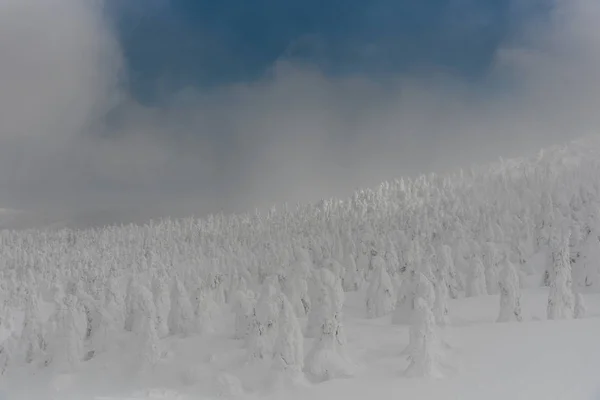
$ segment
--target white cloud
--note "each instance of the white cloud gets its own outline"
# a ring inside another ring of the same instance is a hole
[[[583,135],[600,126],[596,105],[600,103],[600,24],[600,4],[591,0],[558,1],[552,16],[513,34],[497,55],[495,68],[490,71],[490,82],[506,76],[516,87],[503,93],[485,93],[479,88],[442,74],[425,78],[403,75],[382,84],[362,76],[331,78],[310,67],[281,60],[263,80],[202,93],[189,90],[166,109],[147,109],[132,102],[122,104],[122,120],[108,132],[89,132],[90,123],[120,94],[117,84],[123,61],[115,37],[102,17],[101,8],[82,0],[1,0],[0,7],[0,204],[6,207],[32,207],[53,210],[142,205],[178,214],[226,209],[244,209],[277,201],[308,201],[338,193],[349,193],[354,187],[404,175],[443,169],[531,151],[537,147]]]

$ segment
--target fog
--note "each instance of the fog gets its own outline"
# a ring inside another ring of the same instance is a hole
[[[431,171],[443,171],[527,153],[597,131],[600,120],[600,24],[600,2],[589,0],[556,1],[551,17],[532,22],[524,29],[515,30],[497,52],[494,63],[481,83],[470,83],[434,67],[416,74],[404,74],[377,81],[361,75],[334,77],[325,75],[314,66],[283,57],[257,82],[227,86],[203,92],[190,88],[165,101],[165,108],[142,107],[127,90],[128,71],[113,28],[103,18],[101,4],[80,0],[0,0],[0,206],[40,216],[26,221],[30,224],[79,218],[82,224],[125,222],[153,217],[249,210],[286,201],[294,203],[350,194],[356,187],[373,186],[384,180]]]

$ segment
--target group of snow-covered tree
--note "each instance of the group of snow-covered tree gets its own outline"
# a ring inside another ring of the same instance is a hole
[[[0,350],[0,367],[4,372],[14,366],[69,369],[110,350],[117,337],[136,336],[141,369],[156,364],[162,358],[161,339],[174,335],[204,335],[213,331],[212,318],[222,309],[232,310],[234,321],[232,336],[243,342],[250,360],[269,360],[275,370],[292,379],[323,380],[350,373],[352,366],[345,337],[343,307],[346,292],[365,290],[365,319],[390,315],[393,323],[410,325],[410,372],[422,374],[434,374],[437,355],[432,349],[443,344],[435,331],[449,322],[448,300],[453,298],[500,294],[499,321],[522,321],[520,291],[527,281],[538,279],[539,285],[549,286],[548,318],[582,317],[585,311],[581,292],[600,289],[600,148],[575,142],[568,147],[550,149],[531,159],[503,161],[489,166],[446,175],[430,175],[384,183],[375,190],[359,190],[346,200],[326,200],[317,204],[235,215],[213,215],[203,219],[192,218],[83,230],[33,230],[0,232],[0,323],[7,329]],[[312,347],[305,352],[303,338],[314,338]]]

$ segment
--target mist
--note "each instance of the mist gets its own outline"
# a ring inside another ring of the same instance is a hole
[[[347,196],[358,187],[373,186],[385,180],[422,173],[444,171],[533,152],[542,147],[596,132],[600,122],[600,85],[600,3],[589,0],[556,1],[550,14],[512,32],[496,53],[494,62],[483,79],[470,82],[434,66],[426,70],[375,79],[365,74],[330,76],[316,66],[282,56],[261,79],[248,83],[228,85],[205,91],[191,88],[164,99],[162,107],[152,108],[138,103],[127,88],[128,69],[113,27],[104,17],[101,5],[82,0],[1,0],[0,5],[0,207],[19,210],[45,218],[29,218],[28,224],[80,218],[84,225],[124,222],[154,217],[241,211],[288,202],[308,202],[332,196]]]

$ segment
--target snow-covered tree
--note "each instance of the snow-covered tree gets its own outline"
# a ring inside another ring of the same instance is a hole
[[[267,279],[264,283],[259,297],[255,306],[254,317],[252,324],[251,333],[248,337],[247,343],[249,359],[263,359],[272,357],[279,330],[278,324],[279,310],[279,295],[274,283],[274,279]]]
[[[275,370],[283,373],[293,380],[300,379],[304,364],[304,339],[299,322],[289,301],[284,294],[279,296],[279,311],[278,326],[279,330],[274,349],[273,362],[273,366]]]
[[[407,376],[424,377],[441,377],[439,361],[440,356],[439,341],[437,336],[434,316],[428,301],[420,297],[415,300],[415,305],[413,315],[413,320],[410,329],[409,342],[409,365],[406,372]]]
[[[578,319],[585,318],[587,311],[586,305],[583,296],[581,292],[577,291],[574,295],[575,296],[574,317],[574,318]]]
[[[503,268],[500,274],[499,284],[500,294],[500,310],[497,322],[522,321],[520,298],[521,297],[520,288],[519,277],[513,264],[506,257],[503,261]]]
[[[461,287],[461,280],[459,277],[454,263],[450,246],[446,245],[439,245],[436,250],[437,254],[437,260],[440,279],[446,283],[447,285],[450,298],[454,299],[458,298]]]
[[[353,375],[353,365],[348,356],[345,348],[346,344],[345,338],[341,330],[342,329],[341,322],[335,314],[326,319],[321,328],[320,336],[314,343],[306,357],[304,370],[308,377],[315,381],[322,381]]]
[[[322,264],[323,268],[325,268],[331,271],[334,275],[335,276],[341,280],[344,276],[345,272],[345,268],[336,259],[332,258],[328,258],[324,260],[323,260]]]
[[[214,331],[212,320],[218,309],[218,305],[213,298],[213,292],[201,281],[195,283],[191,300],[194,316],[193,329],[195,333],[203,334],[210,333]]]
[[[311,306],[311,301],[308,289],[308,280],[311,274],[312,266],[302,250],[298,248],[294,251],[297,260],[289,266],[289,272],[286,277],[283,290],[293,307],[297,316],[306,316]]]
[[[115,344],[115,337],[120,334],[121,327],[110,313],[106,310],[100,308],[98,319],[98,328],[94,330],[89,340],[91,350],[95,356],[99,353],[109,351]]]
[[[238,290],[233,297],[232,309],[235,315],[234,328],[234,339],[246,339],[251,332],[254,317],[255,295],[251,291],[247,291]]]
[[[483,257],[482,262],[484,266],[484,272],[486,287],[486,293],[492,295],[497,294],[499,289],[498,282],[499,281],[498,260],[499,257],[498,250],[493,243],[486,243],[483,247]]]
[[[22,354],[26,363],[31,363],[46,359],[46,339],[41,320],[40,297],[31,287],[27,290],[31,290],[27,297],[24,313],[24,321],[20,339],[20,348],[19,353]]]
[[[226,292],[227,284],[225,275],[223,270],[220,265],[219,259],[213,259],[208,270],[206,274],[205,281],[206,286],[212,294],[212,298],[215,303],[220,306],[226,303]]]
[[[146,319],[150,317],[154,321],[154,325],[156,325],[156,309],[153,296],[149,289],[141,284],[133,283],[130,287],[130,304],[131,310],[128,318],[130,321],[131,326],[130,330],[137,335],[142,335],[146,325]]]
[[[305,372],[312,380],[321,381],[338,377],[352,375],[353,365],[348,356],[346,349],[347,344],[342,321],[342,312],[344,300],[344,293],[340,279],[336,277],[329,270],[321,269],[319,275],[324,298],[328,306],[322,308],[322,321],[318,337],[305,359]]]
[[[195,319],[193,307],[191,303],[189,295],[185,287],[179,278],[175,277],[171,288],[170,299],[170,303],[171,307],[168,316],[169,333],[172,335],[187,335],[193,332]]]
[[[553,278],[551,282],[547,308],[547,313],[548,319],[568,319],[573,318],[575,303],[572,287],[571,267],[570,263],[568,235],[562,240],[553,241],[552,257],[553,263]]]
[[[433,315],[433,311],[435,304],[435,289],[433,284],[430,279],[427,278],[426,275],[420,272],[415,272],[413,275],[412,291],[411,295],[412,299],[410,303],[409,316],[409,323],[411,326],[415,326],[415,319],[418,315],[418,312],[416,308],[417,300],[421,299],[423,301],[427,304],[429,310]],[[414,329],[409,329],[409,345],[404,351],[409,354],[414,350],[413,346],[418,343],[418,339],[412,337],[418,331]],[[433,323],[435,324],[435,315],[434,315]]]
[[[443,262],[438,259],[438,254],[433,245],[429,245],[429,254],[427,258],[427,263],[422,266],[425,273],[425,275],[433,286],[434,293],[433,308],[432,308],[437,324],[441,326],[447,325],[449,321],[448,301],[449,297],[449,288],[448,281],[450,277],[449,271],[447,270],[448,266]]]
[[[100,315],[101,306],[99,302],[89,294],[87,292],[83,282],[78,280],[73,287],[72,293],[77,299],[78,308],[86,315],[81,328],[85,331],[84,339],[87,340],[91,337],[95,330],[99,329]]]
[[[14,363],[18,364],[19,346],[19,337],[14,332],[5,338],[0,348],[0,377],[7,373],[8,369],[12,367]],[[7,328],[12,328],[11,324],[7,324]],[[4,319],[5,323],[8,320]]]
[[[578,257],[571,256],[572,261],[573,284],[580,287],[585,287],[595,291],[600,290],[600,233],[596,229],[592,230],[591,227],[582,244],[578,246]]]
[[[417,272],[416,277],[414,293],[414,298],[421,298],[426,301],[430,308],[433,309],[435,302],[435,290],[434,286],[432,282],[431,274],[421,272]]]
[[[400,268],[400,260],[394,242],[389,237],[386,243],[385,250],[383,257],[386,264],[386,268],[389,276],[393,279],[399,272]]]
[[[128,279],[124,299],[124,327],[126,331],[132,331],[133,322],[136,314],[135,303],[137,296],[137,290],[139,286],[138,280],[136,275],[131,275]]]
[[[384,316],[393,311],[395,298],[392,281],[384,265],[379,264],[374,272],[371,279],[367,292],[366,302],[367,316],[369,318],[376,318]]]
[[[121,329],[125,326],[126,314],[125,294],[120,281],[115,276],[111,275],[107,279],[104,297],[104,304],[103,309],[110,315],[112,320],[114,320],[115,326]]]
[[[305,336],[308,338],[318,337],[321,330],[321,327],[327,317],[331,312],[333,306],[331,297],[331,293],[324,284],[320,276],[322,271],[327,271],[325,270],[315,271],[312,281],[315,287],[316,286],[314,294],[311,301],[312,306],[308,315],[305,331]],[[335,279],[333,276],[331,279]]]
[[[471,259],[469,274],[467,278],[466,295],[468,297],[474,297],[483,295],[487,295],[487,290],[485,278],[485,274],[484,267],[480,259],[476,257]]]
[[[435,318],[436,323],[440,326],[446,326],[449,322],[449,315],[448,300],[449,296],[448,291],[448,286],[444,280],[441,274],[437,274],[435,281],[433,283],[435,293],[435,297],[433,306],[433,310]]]
[[[358,271],[360,271],[360,278],[361,282],[365,281],[368,275],[370,260],[370,253],[366,243],[361,241],[359,245],[356,263]]]
[[[158,275],[153,278],[152,285],[152,291],[156,312],[156,332],[160,339],[168,336],[169,332],[168,318],[171,307],[171,296],[167,280],[162,276]]]
[[[345,294],[341,283],[341,279],[330,271],[326,269],[319,270],[320,281],[324,288],[327,292],[331,307],[331,313],[337,315],[340,321],[342,317],[342,312],[345,299]]]
[[[161,349],[158,334],[156,328],[157,315],[155,305],[152,294],[146,287],[140,286],[136,301],[137,307],[137,314],[133,332],[136,333],[138,346],[137,355],[139,363],[140,372],[153,368],[161,357]]]
[[[357,291],[360,287],[362,283],[361,274],[356,262],[355,258],[356,250],[354,243],[352,243],[347,245],[343,260],[345,271],[343,278],[343,287],[346,292]]]
[[[400,286],[397,292],[395,309],[392,315],[392,323],[398,325],[410,324],[412,316],[414,299],[415,301],[416,288],[419,276],[416,270],[412,269],[406,273],[404,279],[402,279]]]
[[[372,250],[370,262],[368,270],[367,281],[370,282],[373,278],[373,274],[377,271],[382,267],[387,270],[387,266],[386,263],[384,259],[376,250]]]
[[[139,360],[141,370],[151,369],[158,363],[161,358],[161,348],[158,333],[157,335],[155,320],[152,319],[153,315],[148,315],[142,322],[141,326],[143,329],[139,338],[139,342],[140,347],[137,353]]]
[[[66,295],[62,307],[58,310],[57,317],[58,324],[56,334],[51,343],[50,351],[51,355],[51,363],[57,372],[74,372],[79,368],[84,356],[84,339],[85,333],[81,328],[81,324],[77,323],[81,320],[82,315],[82,311],[78,310],[79,303],[75,295]]]

